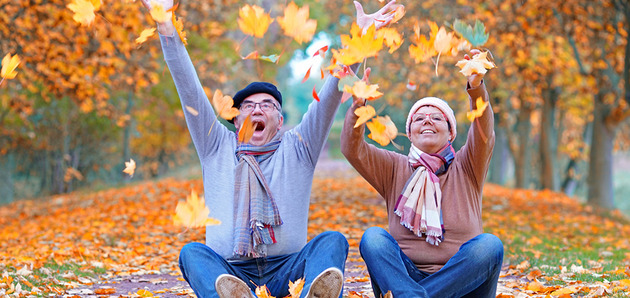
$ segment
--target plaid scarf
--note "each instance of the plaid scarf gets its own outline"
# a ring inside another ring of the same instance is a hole
[[[266,244],[276,243],[274,227],[282,224],[278,209],[268,184],[258,164],[270,157],[280,145],[279,133],[272,141],[262,146],[255,146],[247,144],[242,144],[238,146],[235,152],[239,162],[235,170],[235,223],[234,256],[266,257]]]
[[[425,234],[427,242],[437,246],[443,239],[443,235],[444,229],[441,208],[442,195],[438,176],[446,171],[454,158],[454,150],[450,142],[436,154],[431,154],[425,153],[412,145],[408,156],[410,164],[416,169],[405,185],[402,193],[399,197],[395,207],[395,214],[401,217],[400,223],[411,230],[415,234],[419,237]]]

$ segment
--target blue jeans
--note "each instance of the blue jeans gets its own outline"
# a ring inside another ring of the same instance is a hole
[[[491,234],[481,234],[463,244],[455,255],[449,259],[442,269],[432,274],[420,271],[408,257],[403,253],[395,239],[384,229],[377,227],[371,227],[363,234],[360,244],[360,253],[368,268],[375,297],[380,297],[381,293],[391,291],[394,297],[495,297],[497,285],[503,258],[503,246],[499,238]]]
[[[189,243],[182,248],[179,259],[179,265],[184,277],[198,297],[218,297],[215,287],[215,282],[218,276],[225,273],[233,275],[244,281],[254,291],[257,286],[266,285],[272,296],[284,297],[289,295],[288,286],[290,281],[294,282],[302,277],[306,278],[301,296],[306,296],[315,277],[328,268],[335,267],[344,272],[345,262],[348,252],[348,243],[345,237],[339,232],[324,232],[317,236],[309,242],[298,252],[291,254],[246,260],[229,262],[215,252],[209,247],[200,243]]]

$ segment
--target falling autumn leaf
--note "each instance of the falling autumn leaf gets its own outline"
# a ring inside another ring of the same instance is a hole
[[[138,44],[144,43],[147,39],[155,34],[155,32],[156,28],[148,28],[150,29],[145,29],[143,30],[138,38],[136,38],[135,42]]]
[[[367,136],[382,146],[386,146],[398,135],[398,131],[395,125],[391,120],[389,116],[378,116],[366,124],[371,133]]]
[[[249,114],[245,119],[238,132],[238,142],[241,143],[248,143],[252,136],[255,131],[257,124],[252,123],[251,119]]]
[[[383,38],[385,45],[389,47],[389,51],[388,51],[390,54],[394,52],[401,46],[403,42],[403,38],[401,34],[396,30],[392,28],[382,28],[377,31],[377,36]]]
[[[253,36],[259,38],[263,37],[267,30],[269,26],[273,21],[269,14],[265,13],[263,8],[255,5],[244,5],[239,11],[239,17],[237,22],[241,31],[247,35]]]
[[[314,99],[318,102],[320,101],[320,99],[318,95],[316,90],[316,86],[314,86],[312,91],[312,95]]]
[[[454,36],[454,32],[449,32],[447,33],[444,27],[441,27],[435,36],[434,45],[433,43],[435,49],[438,53],[435,64],[435,73],[438,77],[438,71],[439,59],[442,53],[447,53],[451,51],[452,43]]]
[[[232,97],[223,94],[221,90],[217,89],[214,94],[212,100],[212,104],[220,117],[227,120],[231,120],[232,119],[240,114],[240,112],[237,108],[233,107],[234,103]]]
[[[292,0],[284,10],[284,17],[278,17],[277,21],[283,30],[285,35],[293,38],[299,44],[310,41],[312,39],[316,29],[317,24],[316,20],[309,19],[309,6],[305,5],[300,9]]]
[[[326,53],[329,47],[330,46],[326,45],[317,50],[313,55],[313,57],[318,56],[318,54],[321,58],[325,58]]]
[[[2,63],[2,68],[0,72],[0,76],[4,79],[12,79],[16,77],[17,73],[15,70],[20,63],[20,59],[18,55],[13,56],[9,53],[8,52],[2,60],[1,65]]]
[[[172,15],[172,22],[181,40],[184,45],[187,45],[187,35],[185,31],[182,29],[184,28],[182,19],[175,16],[174,12]]]
[[[187,195],[186,201],[178,201],[176,208],[176,213],[173,218],[173,225],[182,226],[188,228],[195,228],[221,224],[221,222],[213,218],[209,218],[210,211],[206,204],[203,196],[198,196],[194,189],[188,197]]]
[[[188,112],[194,116],[198,116],[199,112],[195,109],[187,105],[186,104],[185,108]]]
[[[289,281],[289,289],[290,297],[292,298],[296,298],[300,297],[301,293],[302,292],[305,280],[304,278],[300,278],[294,282]]]
[[[75,21],[83,25],[90,25],[94,21],[95,17],[95,12],[94,14],[95,9],[94,5],[91,1],[87,0],[74,0],[66,6],[74,13],[73,18]]]
[[[485,74],[489,68],[490,69],[497,67],[495,64],[487,59],[488,51],[475,54],[472,59],[464,59],[457,62],[456,66],[461,68],[460,72],[467,77],[475,73],[480,74]]]
[[[361,35],[361,29],[355,24],[353,24],[351,30],[351,36],[345,35],[341,35],[342,49],[339,50],[333,49],[333,57],[341,63],[348,66],[361,62],[366,58],[372,57],[376,56],[383,46],[383,37],[377,37],[374,23],[369,27],[365,34]]]
[[[255,293],[258,298],[275,298],[275,296],[272,296],[269,291],[265,284],[261,286],[259,286],[255,289]]]
[[[368,105],[364,106],[362,106],[357,108],[354,112],[358,117],[358,118],[354,126],[354,128],[356,128],[369,120],[376,115],[376,111],[375,110],[372,106]]]
[[[376,84],[367,84],[364,80],[359,80],[354,83],[351,88],[349,85],[344,86],[344,91],[350,93],[359,98],[363,98],[369,100],[373,100],[380,97],[384,94],[377,90],[379,86]]]
[[[155,1],[151,1],[151,5],[150,14],[154,21],[158,23],[163,23],[170,19],[171,17],[172,12],[168,11],[166,11],[162,4]]]
[[[131,177],[133,177],[136,167],[136,164],[134,160],[132,159],[131,158],[129,162],[125,162],[125,168],[123,171],[123,172],[128,174]]]
[[[476,108],[469,112],[468,111],[466,117],[467,115],[468,120],[473,121],[477,118],[482,116],[485,110],[489,104],[489,102],[485,101],[480,97],[479,96],[476,100],[475,104]]]

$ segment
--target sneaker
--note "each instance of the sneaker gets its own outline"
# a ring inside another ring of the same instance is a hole
[[[228,274],[222,274],[215,280],[215,288],[219,297],[224,298],[255,298],[251,290],[245,282],[235,276]]]
[[[343,288],[343,274],[339,269],[334,267],[330,267],[322,272],[314,279],[308,292],[306,296],[308,298],[338,298]]]

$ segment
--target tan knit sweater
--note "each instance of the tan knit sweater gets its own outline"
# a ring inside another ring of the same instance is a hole
[[[379,193],[385,200],[388,212],[389,232],[396,240],[405,254],[415,263],[419,270],[430,273],[438,271],[458,250],[462,244],[483,232],[481,216],[482,206],[482,190],[494,146],[494,123],[492,107],[488,106],[483,115],[474,122],[469,130],[466,144],[456,152],[455,157],[447,172],[439,176],[442,193],[442,210],[445,233],[443,242],[436,246],[427,243],[424,237],[418,237],[400,223],[400,217],[394,214],[395,204],[405,184],[413,172],[407,156],[367,144],[363,137],[365,125],[352,129],[357,118],[353,107],[348,110],[341,136],[341,150],[350,163]],[[471,106],[478,97],[489,100],[485,85],[482,83],[478,88],[467,88]],[[487,142],[480,133],[479,128],[483,131]]]

